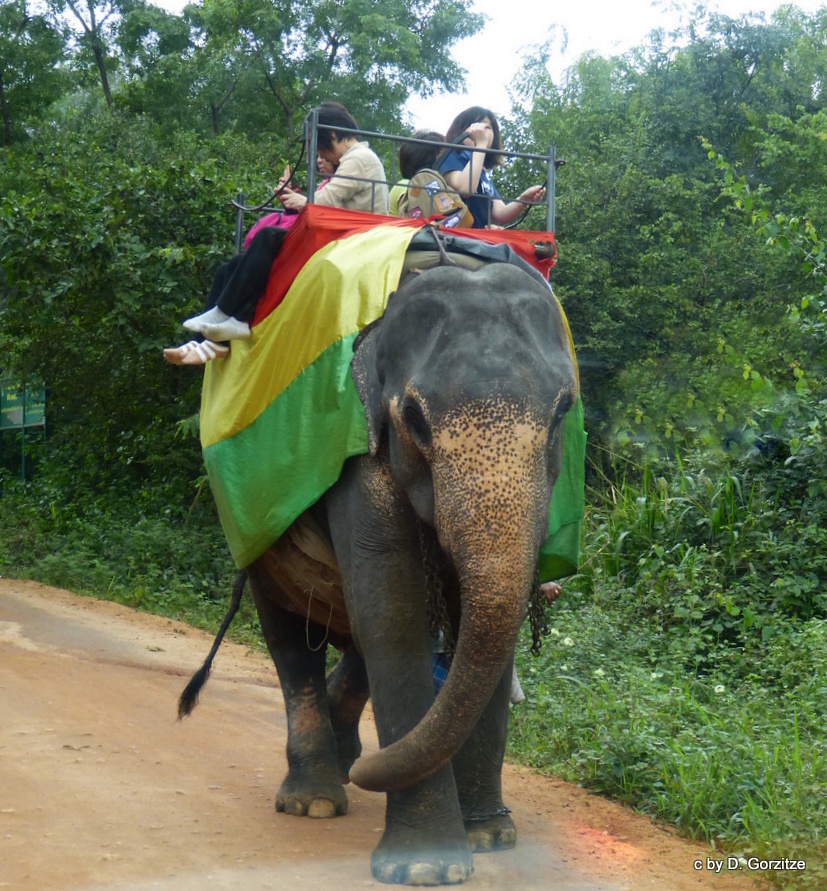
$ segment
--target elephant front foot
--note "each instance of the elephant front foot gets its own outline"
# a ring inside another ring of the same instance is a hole
[[[293,816],[305,816],[317,819],[327,819],[346,814],[348,807],[348,801],[343,785],[337,780],[300,782],[288,774],[276,796],[276,811]]]
[[[472,856],[466,838],[457,839],[455,843],[447,842],[442,831],[436,830],[431,838],[413,838],[409,829],[394,840],[387,833],[371,857],[371,870],[375,879],[384,883],[420,886],[429,886],[463,883],[473,872]]]
[[[489,818],[469,820],[465,821],[468,842],[473,853],[483,853],[513,848],[516,844],[517,835],[516,826],[508,813],[495,815]]]

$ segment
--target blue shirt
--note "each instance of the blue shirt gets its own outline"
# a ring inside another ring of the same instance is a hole
[[[488,170],[483,168],[480,177],[478,186],[473,196],[462,196],[474,219],[473,228],[485,228],[489,223],[490,205],[492,200],[500,197],[492,181]],[[455,171],[462,171],[470,161],[472,152],[468,149],[460,148],[455,150],[449,150],[448,154],[438,161],[436,170],[443,174]]]

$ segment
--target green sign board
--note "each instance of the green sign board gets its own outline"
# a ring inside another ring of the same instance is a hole
[[[3,380],[0,384],[0,429],[18,429],[45,425],[45,389],[42,384],[24,386]]]

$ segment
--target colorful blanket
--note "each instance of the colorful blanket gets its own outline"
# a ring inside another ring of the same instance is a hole
[[[397,286],[409,241],[422,225],[420,221],[379,219],[375,215],[309,205],[288,233],[255,318],[250,340],[234,341],[228,357],[206,366],[201,409],[201,441],[207,470],[231,553],[239,567],[249,565],[337,480],[348,457],[368,452],[364,412],[350,375],[353,341],[362,328],[383,314],[389,296]],[[583,500],[585,434],[579,398],[564,427],[564,469],[553,492],[548,539],[539,558],[543,581],[571,574],[577,567]],[[473,237],[508,242],[524,258],[546,273],[551,260],[535,261],[533,247],[538,233],[482,230]]]

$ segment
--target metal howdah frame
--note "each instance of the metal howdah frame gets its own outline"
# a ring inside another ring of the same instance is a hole
[[[410,136],[398,136],[382,133],[321,124],[318,120],[318,113],[314,110],[309,113],[305,120],[303,134],[306,144],[306,149],[308,176],[307,189],[308,201],[312,203],[317,180],[316,162],[319,130],[334,131],[338,134],[350,134],[362,139],[374,139],[390,141],[393,145],[404,143],[420,144],[450,149],[457,148],[457,144],[416,139]],[[516,158],[542,162],[546,165],[546,200],[536,206],[546,206],[546,231],[554,232],[556,223],[555,214],[556,170],[566,162],[556,158],[556,147],[552,144],[545,155],[513,151],[463,147],[469,151],[500,155],[509,159]],[[391,186],[398,180],[397,172],[396,152],[394,151],[391,158],[391,175],[387,183]],[[375,186],[379,184],[371,180],[365,180]]]
[[[438,142],[357,129],[319,124],[317,111],[311,111],[305,119],[303,133],[307,163],[307,196],[310,203],[314,201],[317,179],[316,161],[318,142],[318,134],[320,130],[351,134],[361,139],[371,139],[388,141],[393,145],[408,143],[425,145],[448,149],[457,149],[457,143]],[[555,145],[551,145],[545,155],[513,151],[463,147],[469,151],[491,153],[506,157],[541,162],[546,166],[545,186],[546,190],[545,201],[525,205],[527,209],[534,206],[546,206],[545,231],[555,232],[556,219],[555,215],[556,173],[558,168],[564,165],[565,161],[557,158]],[[276,209],[271,204],[273,194],[262,205],[246,206],[244,193],[239,193],[230,204],[236,211],[235,238],[235,251],[240,252],[242,248],[245,213]],[[395,149],[391,154],[391,175],[387,182],[390,187],[398,181],[397,155]],[[347,177],[371,183],[373,190],[380,183],[375,180]],[[491,205],[490,201],[488,205],[489,221]]]

